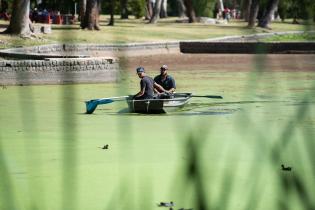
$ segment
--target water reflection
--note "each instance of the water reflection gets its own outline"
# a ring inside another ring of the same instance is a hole
[[[250,106],[245,108],[249,108],[254,107],[255,109],[263,107],[268,104],[277,104],[281,106],[297,106],[315,102],[309,101],[302,101],[287,99],[289,100],[254,100],[232,101],[220,101],[204,102],[201,100],[197,100],[190,102],[183,107],[175,110],[170,110],[166,108],[164,113],[149,114],[145,113],[131,113],[127,106],[123,103],[121,103],[117,106],[114,107],[100,106],[94,114],[99,115],[105,114],[115,116],[161,116],[196,116],[219,115],[228,115],[233,114],[241,110],[244,110],[246,105]]]
[[[242,106],[247,105],[255,105],[256,108],[262,107],[263,104],[272,103],[278,103],[284,105],[289,105],[293,103],[292,101],[278,101],[274,100],[266,101],[268,100],[262,101],[258,101],[250,100],[248,101],[236,101],[214,102],[208,103],[196,102],[192,102],[185,105],[185,107],[175,110],[177,111],[171,110],[166,110],[166,113],[153,114],[139,113],[131,113],[127,107],[122,108],[117,111],[115,109],[103,108],[98,109],[98,112],[106,111],[106,114],[113,115],[136,116],[154,115],[155,116],[186,116],[201,115],[199,116],[206,115],[224,115],[233,114],[238,111],[243,110]],[[296,103],[298,102],[293,102]]]

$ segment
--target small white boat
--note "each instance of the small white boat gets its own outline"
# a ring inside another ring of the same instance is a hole
[[[122,101],[126,100],[130,112],[137,113],[164,113],[175,110],[181,108],[187,104],[191,97],[198,97],[207,98],[222,99],[222,96],[212,95],[192,95],[192,93],[176,93],[171,96],[171,98],[165,99],[160,98],[152,99],[134,100],[132,95],[126,96],[119,96],[107,98],[94,99],[85,101],[86,107],[86,114],[91,114],[94,112],[98,105],[107,104],[117,101]]]
[[[167,99],[148,99],[138,100],[128,99],[126,100],[128,105],[129,110],[130,112],[139,113],[164,113],[178,109],[184,106],[188,103],[189,99],[192,97],[192,93],[174,93],[173,98]]]

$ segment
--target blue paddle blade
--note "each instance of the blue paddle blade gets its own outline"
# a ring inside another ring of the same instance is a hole
[[[86,114],[92,114],[96,108],[98,104],[96,100],[92,100],[84,102],[86,103]]]
[[[99,104],[106,104],[114,102],[114,100],[110,99],[97,99],[88,101],[84,102],[86,103],[86,114],[92,114],[95,110]]]

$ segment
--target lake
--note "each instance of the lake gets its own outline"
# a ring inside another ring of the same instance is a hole
[[[193,98],[183,109],[172,113],[151,115],[130,113],[126,112],[127,104],[123,101],[99,106],[93,115],[85,115],[85,100],[130,94],[135,94],[139,88],[139,80],[134,72],[126,71],[119,83],[31,86],[3,86],[0,90],[0,176],[2,184],[0,191],[0,209],[157,209],[157,203],[162,201],[175,203],[175,208],[214,209],[286,209],[304,209],[314,205],[315,173],[315,137],[315,71],[265,71],[258,67],[247,67],[253,71],[221,71],[215,68],[203,69],[191,65],[190,70],[176,70],[169,73],[176,78],[177,92],[192,92],[199,95],[221,95],[224,99]],[[281,171],[281,164],[292,167],[291,171]],[[106,144],[110,145],[107,150],[100,149]]]

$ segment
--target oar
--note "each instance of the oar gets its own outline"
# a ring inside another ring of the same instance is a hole
[[[199,97],[210,98],[219,99],[223,99],[223,97],[222,96],[214,95],[191,95],[191,97]]]
[[[86,105],[86,114],[92,114],[97,107],[98,105],[103,104],[107,104],[111,103],[115,101],[120,101],[124,100],[130,96],[119,96],[117,97],[111,97],[107,98],[95,99],[87,101],[85,101]]]
[[[189,96],[193,97],[197,97],[210,98],[219,99],[223,99],[223,98],[222,96],[214,95],[194,95],[192,94]],[[175,93],[175,95],[180,96],[186,96],[191,93]]]

